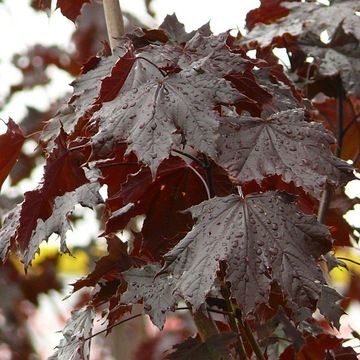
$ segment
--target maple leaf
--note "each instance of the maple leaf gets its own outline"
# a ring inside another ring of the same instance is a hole
[[[336,3],[329,6],[321,4],[317,2],[281,2],[281,7],[291,10],[287,17],[282,17],[277,21],[268,25],[260,23],[256,26],[246,35],[242,41],[243,44],[257,44],[263,47],[269,46],[274,43],[282,43],[282,39],[284,35],[299,36],[306,38],[314,35],[319,37],[322,31],[326,30],[331,40],[336,30],[341,23],[346,34],[352,34],[360,41],[360,17],[355,14],[359,8],[358,1],[354,0],[345,0],[340,3]]]
[[[320,334],[316,336],[307,336],[305,339],[305,344],[300,352],[296,352],[292,345],[286,348],[279,358],[281,360],[285,360],[292,359],[296,356],[300,357],[304,359],[325,359],[325,358],[333,360],[340,359],[356,360],[358,358],[354,350],[352,349],[343,353],[341,352],[345,349],[341,346],[345,339],[338,338],[333,335],[329,334]],[[339,357],[335,356],[339,353]]]
[[[47,122],[41,136],[42,142],[47,143],[47,147],[48,151],[53,149],[54,144],[54,140],[60,133],[61,129],[70,134],[75,131],[76,126],[79,120],[93,113],[94,109],[98,109],[102,101],[107,101],[113,98],[122,86],[126,76],[130,70],[133,62],[130,58],[131,48],[129,40],[123,40],[110,56],[98,58],[90,65],[83,67],[83,73],[70,84],[73,86],[73,93],[67,105],[64,105],[55,116],[51,120]]]
[[[322,288],[321,295],[317,305],[320,311],[330,322],[333,325],[338,329],[340,328],[340,317],[345,313],[342,308],[338,303],[343,297],[334,289],[324,285]]]
[[[90,356],[90,341],[84,340],[92,334],[93,323],[95,316],[94,308],[89,306],[83,309],[76,310],[71,313],[71,317],[66,324],[62,331],[63,337],[60,342],[55,353],[49,357],[49,360],[89,360]]]
[[[173,146],[185,143],[216,159],[216,151],[214,143],[218,135],[217,131],[220,116],[213,110],[216,104],[222,103],[227,104],[234,102],[242,96],[225,80],[213,77],[207,74],[202,74],[195,71],[185,71],[164,78],[155,66],[152,71],[152,79],[139,84],[128,90],[128,85],[126,81],[124,87],[113,101],[104,103],[102,107],[94,116],[99,118],[99,132],[93,137],[92,142],[95,151],[100,151],[104,146],[108,148],[113,146],[117,143],[126,141],[128,145],[127,153],[134,152],[139,160],[150,166],[153,176],[162,160],[167,159]]]
[[[76,204],[80,204],[87,207],[92,208],[103,202],[102,198],[98,192],[101,186],[97,183],[93,183],[91,184],[84,184],[72,192],[68,192],[61,196],[55,198],[51,216],[45,220],[38,218],[36,226],[32,232],[31,237],[22,258],[22,259],[26,268],[30,264],[36,253],[39,252],[39,246],[42,241],[46,240],[54,233],[60,235],[60,251],[63,253],[70,253],[66,245],[66,233],[68,230],[72,230],[68,217],[73,210]]]
[[[31,6],[36,10],[44,10],[48,11],[51,10],[51,0],[31,0]]]
[[[81,100],[86,102],[84,105],[80,102],[77,107],[79,111],[87,108],[94,103],[99,94],[102,87],[102,80],[110,77],[113,69],[117,62],[121,61],[122,57],[128,54],[128,53],[131,48],[130,41],[125,39],[118,45],[111,56],[104,56],[96,59],[95,63],[83,68],[82,74],[76,79],[72,83],[74,90],[71,98],[81,98]]]
[[[64,236],[67,222],[66,218],[67,214],[78,201],[89,206],[93,206],[101,201],[99,195],[89,196],[97,185],[82,186],[90,183],[79,163],[83,162],[82,154],[68,148],[66,142],[66,134],[62,130],[55,142],[56,146],[52,153],[48,156],[44,169],[44,175],[42,183],[36,190],[30,191],[25,193],[23,202],[8,219],[5,226],[1,229],[0,243],[2,243],[1,248],[4,249],[9,246],[12,242],[16,241],[26,266],[30,264],[32,256],[37,251],[39,243],[44,240],[46,235],[54,231],[62,235],[62,243],[61,250],[66,251]],[[17,212],[19,212],[19,222],[14,230],[14,219],[18,217]],[[58,218],[51,217],[54,211]],[[2,254],[6,254],[6,250],[2,250]],[[5,237],[10,235],[10,239]],[[72,194],[65,195],[72,192]]]
[[[194,35],[195,31],[188,33],[185,30],[185,25],[178,21],[176,14],[175,13],[171,15],[167,15],[162,23],[159,27],[159,29],[163,29],[172,41],[174,41],[177,43],[184,43],[191,39]],[[210,29],[208,25],[207,28],[204,27],[198,30],[206,33],[210,33]]]
[[[166,358],[168,360],[190,360],[194,359],[199,360],[220,359],[228,359],[229,355],[229,351],[228,348],[230,344],[236,341],[237,335],[233,333],[222,333],[213,335],[203,342],[197,337],[195,338],[190,337],[182,343],[174,346],[173,349],[174,351],[167,355]]]
[[[20,206],[16,206],[16,207],[8,212],[5,217],[3,221],[2,226],[0,229],[0,257],[3,263],[7,259],[10,247],[13,242],[12,240],[16,232],[18,225],[20,217],[20,210],[21,210]]]
[[[75,205],[80,204],[84,206],[91,207],[103,202],[102,198],[98,193],[100,186],[97,182],[92,184],[84,184],[72,192],[68,192],[61,196],[55,198],[51,214],[47,219],[35,218],[39,210],[32,216],[30,224],[22,224],[25,220],[21,218],[24,207],[24,202],[16,207],[7,214],[4,220],[3,226],[0,230],[0,257],[3,261],[6,259],[10,245],[16,240],[18,241],[19,237],[18,231],[21,226],[26,226],[29,231],[26,248],[21,252],[22,260],[26,268],[29,266],[34,256],[39,250],[39,246],[42,241],[48,239],[52,233],[60,234],[61,244],[60,248],[61,252],[69,252],[66,245],[66,232],[72,229],[67,216],[72,212]]]
[[[277,281],[289,299],[301,306],[312,306],[320,296],[318,283],[324,283],[321,271],[314,260],[331,249],[330,235],[325,225],[318,224],[314,216],[305,216],[297,210],[290,195],[284,193],[268,192],[261,194],[250,195],[243,199],[236,195],[211,199],[189,209],[193,217],[197,219],[193,229],[169,252],[164,257],[166,261],[165,269],[170,269],[178,279],[175,290],[196,308],[201,305],[214,282],[218,268],[218,261],[223,260],[228,264],[227,277],[231,284],[231,291],[246,314],[254,310],[257,304],[267,303],[271,281]]]
[[[60,196],[68,192],[74,191],[78,187],[89,182],[85,175],[84,170],[79,166],[79,162],[83,161],[82,155],[69,149],[66,143],[66,134],[62,129],[55,142],[56,146],[48,158],[44,168],[44,177],[42,183],[38,189],[25,193],[25,199],[22,205],[20,217],[20,223],[17,234],[17,239],[21,252],[25,251],[29,243],[30,236],[36,224],[38,218],[47,219],[51,214],[52,204],[53,200],[56,196]]]
[[[295,97],[291,88],[288,84],[284,83],[286,80],[286,76],[279,76],[279,71],[276,71],[276,75],[280,77],[274,82],[274,75],[270,69],[262,68],[255,71],[248,70],[241,74],[231,74],[225,77],[226,79],[231,81],[238,90],[248,98],[246,98],[237,102],[236,107],[237,111],[240,115],[244,110],[250,112],[252,116],[266,117],[277,112],[293,109],[297,107],[301,107],[301,103]]]
[[[143,240],[140,246],[140,251],[145,253],[156,259],[170,248],[172,244],[176,243],[192,225],[191,216],[178,212],[207,199],[206,190],[203,183],[186,162],[178,157],[170,157],[160,165],[154,182],[149,168],[143,168],[136,174],[129,176],[127,182],[123,184],[119,190],[107,199],[106,203],[111,210],[112,214],[106,224],[106,234],[124,229],[130,220],[137,215],[147,214],[142,227]]]
[[[289,14],[290,10],[285,7],[282,7],[281,4],[285,0],[260,0],[260,6],[248,12],[246,16],[246,26],[250,31],[254,28],[256,24],[260,23],[265,24],[270,24],[283,17]]]
[[[334,78],[339,74],[343,85],[348,94],[353,94],[360,98],[360,78],[359,74],[360,70],[360,46],[359,48],[360,39],[356,39],[353,35],[348,35],[344,33],[343,23],[336,30],[330,43],[326,45],[318,40],[305,40],[300,48],[309,56],[313,56],[316,60],[317,69],[317,73],[315,77],[320,79],[327,78]]]
[[[107,237],[108,254],[96,262],[95,269],[85,278],[76,281],[74,285],[74,292],[85,286],[94,286],[103,278],[111,279],[114,278],[119,277],[119,274],[133,266],[139,266],[145,263],[141,259],[128,255],[128,245],[115,236]]]
[[[159,264],[150,264],[138,269],[131,269],[122,273],[123,276],[128,283],[127,291],[121,296],[121,303],[126,304],[130,303],[135,304],[142,300],[144,304],[144,310],[150,317],[152,321],[158,328],[162,329],[166,319],[166,312],[175,310],[175,306],[180,299],[179,297],[173,294],[175,283],[175,277],[170,277],[166,274],[157,275],[161,268]]]
[[[19,126],[10,118],[7,125],[7,130],[5,134],[0,135],[0,191],[2,185],[12,168],[16,162],[20,154],[22,146],[25,140],[24,135]]]
[[[76,18],[80,15],[83,5],[87,3],[90,3],[90,0],[70,0],[72,1],[64,0],[57,0],[57,8],[60,8],[62,14],[72,21],[75,22]]]
[[[254,179],[259,183],[268,175],[281,175],[285,182],[294,182],[296,186],[301,186],[308,192],[318,197],[327,183],[338,186],[351,178],[352,167],[332,154],[330,146],[334,141],[333,137],[319,124],[305,121],[305,114],[303,109],[293,109],[273,114],[266,120],[259,118],[244,116],[237,118],[221,127],[221,136],[218,141],[219,147],[219,161],[232,177],[240,183],[244,183]]]
[[[197,31],[193,37],[186,43],[181,55],[178,60],[178,65],[183,69],[191,68],[207,72],[218,77],[223,77],[228,74],[233,73],[241,73],[251,68],[259,63],[259,60],[254,60],[249,58],[241,52],[237,53],[231,51],[229,47],[226,43],[229,36],[229,32],[222,33],[218,35],[209,34]]]

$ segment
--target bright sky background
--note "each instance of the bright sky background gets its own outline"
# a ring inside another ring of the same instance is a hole
[[[74,25],[57,11],[53,10],[50,17],[43,13],[34,11],[28,6],[29,0],[5,0],[0,7],[0,32],[1,36],[0,59],[0,103],[10,85],[18,83],[21,79],[21,73],[10,64],[13,54],[22,52],[34,44],[57,45],[67,48],[71,47],[70,40]],[[165,16],[175,12],[179,20],[185,24],[187,31],[192,31],[210,20],[212,30],[217,33],[231,29],[243,28],[245,15],[249,10],[258,6],[259,0],[223,0],[219,1],[203,0],[153,0],[152,7],[156,14],[156,22],[147,15],[144,4],[144,0],[121,0],[122,9],[135,15],[146,23],[160,24]],[[69,84],[72,80],[70,76],[55,67],[51,67],[47,70],[52,81],[48,86],[17,94],[0,114],[0,118],[7,120],[10,116],[17,122],[26,114],[26,105],[45,110],[52,101],[62,95],[72,90]],[[51,320],[47,324],[46,330],[39,328],[41,336],[37,338],[38,344],[42,349],[45,342],[49,352],[42,355],[47,356],[52,353],[52,348],[57,344],[58,336],[52,336],[53,332],[59,329],[59,323],[54,319],[53,324],[54,328],[50,328]],[[68,241],[76,243],[81,236],[90,227],[85,223],[79,226]],[[24,181],[21,186],[21,191],[32,189],[35,181]],[[86,215],[89,222],[94,221],[90,211]],[[358,214],[351,214],[350,218],[354,223]],[[41,178],[41,168],[35,176],[35,178]],[[6,128],[0,123],[0,134]],[[353,195],[358,191],[358,187],[354,186]],[[45,302],[43,306],[50,306]]]

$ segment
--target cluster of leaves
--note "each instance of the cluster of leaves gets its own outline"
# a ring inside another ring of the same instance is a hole
[[[96,287],[86,308],[75,312],[63,331],[64,337],[53,359],[88,358],[94,310],[108,307],[107,318],[110,327],[114,326],[134,304],[141,303],[154,324],[162,330],[167,315],[185,303],[198,326],[199,336],[175,347],[167,359],[245,358],[253,353],[259,358],[291,359],[297,351],[305,358],[356,358],[354,351],[341,346],[343,340],[332,336],[331,327],[339,327],[341,296],[326,283],[324,271],[345,264],[329,253],[335,246],[351,246],[350,237],[356,237],[341,215],[354,204],[343,194],[343,186],[354,177],[353,167],[339,157],[359,163],[359,87],[353,75],[359,56],[359,7],[356,1],[334,1],[328,6],[314,2],[263,0],[261,6],[247,15],[247,36],[232,37],[229,32],[213,36],[208,25],[188,34],[174,16],[168,16],[158,30],[138,29],[119,40],[119,45],[113,52],[92,58],[82,67],[82,73],[73,83],[74,91],[67,105],[44,127],[40,139],[46,158],[43,179],[36,189],[24,194],[24,200],[6,215],[0,233],[0,257],[4,262],[15,249],[27,269],[42,243],[53,233],[60,235],[60,251],[67,252],[66,233],[70,226],[68,219],[75,205],[104,209],[104,236],[107,240],[109,254],[98,261],[92,273],[74,284],[74,291],[86,286]],[[4,180],[16,160],[25,137],[11,120],[0,142],[11,156],[0,157],[0,180]],[[291,66],[286,73],[273,53],[273,47],[286,48]],[[131,239],[125,244],[116,235],[125,229],[130,231]],[[98,192],[105,184],[108,195],[104,201]],[[331,42],[324,44],[320,39],[325,29]],[[316,309],[325,317],[320,320],[312,316]],[[213,323],[209,315],[216,311],[220,317]],[[140,230],[132,225],[143,216]],[[256,49],[256,57],[250,57],[248,51]],[[325,127],[335,130],[335,138]],[[318,210],[320,222],[313,216]]]

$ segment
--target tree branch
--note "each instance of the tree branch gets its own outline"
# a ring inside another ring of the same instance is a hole
[[[144,315],[145,314],[141,313],[139,314],[138,314],[131,316],[130,317],[115,323],[110,326],[106,328],[105,329],[93,334],[88,337],[83,339],[84,342],[89,340],[94,337],[100,334],[108,331],[114,327],[131,320],[133,319]]]
[[[245,347],[238,327],[236,321],[235,311],[233,305],[231,301],[231,296],[230,291],[224,279],[222,279],[221,282],[221,292],[225,300],[228,312],[227,316],[228,318],[228,322],[230,327],[233,332],[238,334],[237,341],[235,345],[235,349],[238,356],[240,360],[246,360],[247,358]]]
[[[317,219],[319,223],[324,223],[326,214],[330,201],[330,191],[328,187],[328,185],[326,185],[326,187],[323,192],[322,195],[319,206]]]
[[[119,0],[103,0],[103,6],[104,10],[107,29],[109,41],[111,49],[114,49],[118,45],[120,37],[125,34],[123,17],[122,12],[120,6]]]
[[[335,155],[340,158],[342,149],[344,133],[343,120],[343,92],[342,85],[340,77],[338,80],[337,87],[338,111],[338,117],[337,140],[337,146]],[[325,218],[328,207],[331,199],[331,195],[330,190],[328,184],[326,187],[322,195],[319,207],[318,214],[318,220],[320,223],[324,223]]]

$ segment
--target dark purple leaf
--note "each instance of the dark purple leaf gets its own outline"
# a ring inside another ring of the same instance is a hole
[[[2,185],[9,173],[12,168],[16,162],[20,154],[22,146],[25,140],[24,134],[16,123],[10,118],[7,125],[7,133],[0,135],[0,190]]]
[[[352,167],[345,162],[335,157],[330,150],[330,146],[334,141],[333,137],[319,124],[305,121],[304,109],[294,109],[273,114],[267,119],[244,116],[234,119],[233,123],[226,123],[221,128],[222,135],[219,139],[219,160],[222,165],[229,173],[234,178],[241,184],[255,179],[259,184],[267,175],[281,175],[285,182],[294,182],[296,186],[301,186],[308,192],[318,197],[326,184],[337,186],[344,183],[352,178]]]
[[[141,301],[144,303],[144,311],[148,314],[155,325],[161,329],[163,328],[166,318],[166,312],[175,310],[175,306],[180,299],[179,297],[173,295],[174,286],[176,282],[174,277],[170,277],[166,274],[157,275],[162,267],[156,264],[151,264],[139,269],[131,269],[123,273],[124,278],[128,283],[127,291],[121,296],[121,302],[125,304],[135,304]]]
[[[326,30],[330,39],[332,38],[336,30],[341,23],[346,34],[352,34],[360,41],[360,18],[356,13],[359,9],[359,4],[357,0],[345,0],[329,6],[316,2],[282,2],[281,7],[291,10],[289,15],[278,20],[277,22],[267,25],[261,23],[256,26],[247,34],[242,42],[247,44],[251,43],[265,47],[280,40],[284,35],[288,34],[295,36],[309,37],[314,36],[320,37],[321,33]]]
[[[56,348],[56,352],[48,360],[89,360],[90,356],[90,341],[83,341],[92,334],[93,323],[95,316],[95,312],[93,308],[89,306],[88,308],[73,311],[70,318],[66,324],[62,331],[63,337],[60,341],[59,345]]]
[[[107,149],[110,150],[115,144],[126,141],[128,145],[127,153],[134,152],[141,161],[150,166],[154,176],[159,165],[163,160],[169,157],[172,147],[186,144],[212,157],[216,157],[215,142],[218,136],[219,116],[212,108],[219,103],[229,104],[240,98],[241,94],[231,87],[227,81],[193,71],[183,72],[164,78],[154,66],[149,80],[149,74],[138,84],[138,77],[134,75],[130,84],[125,82],[124,87],[113,101],[103,104],[103,108],[94,115],[100,118],[99,131],[93,139],[93,145],[96,151]],[[149,65],[145,68],[149,73]]]
[[[343,297],[334,289],[330,287],[324,285],[321,291],[321,295],[317,305],[320,311],[330,322],[334,326],[338,329],[340,328],[340,323],[339,321],[341,316],[345,313],[339,303]]]
[[[318,257],[331,249],[330,235],[325,225],[318,224],[314,216],[305,216],[296,209],[291,196],[284,193],[268,192],[268,193],[251,195],[243,199],[235,195],[211,199],[189,209],[196,222],[192,230],[169,252],[165,255],[166,267],[180,278],[176,283],[176,291],[196,308],[203,303],[215,280],[219,260],[225,260],[228,266],[227,277],[231,284],[231,291],[246,314],[253,312],[257,304],[268,302],[271,281],[277,281],[288,298],[301,306],[313,307],[320,295],[320,284],[325,282],[316,261]]]

